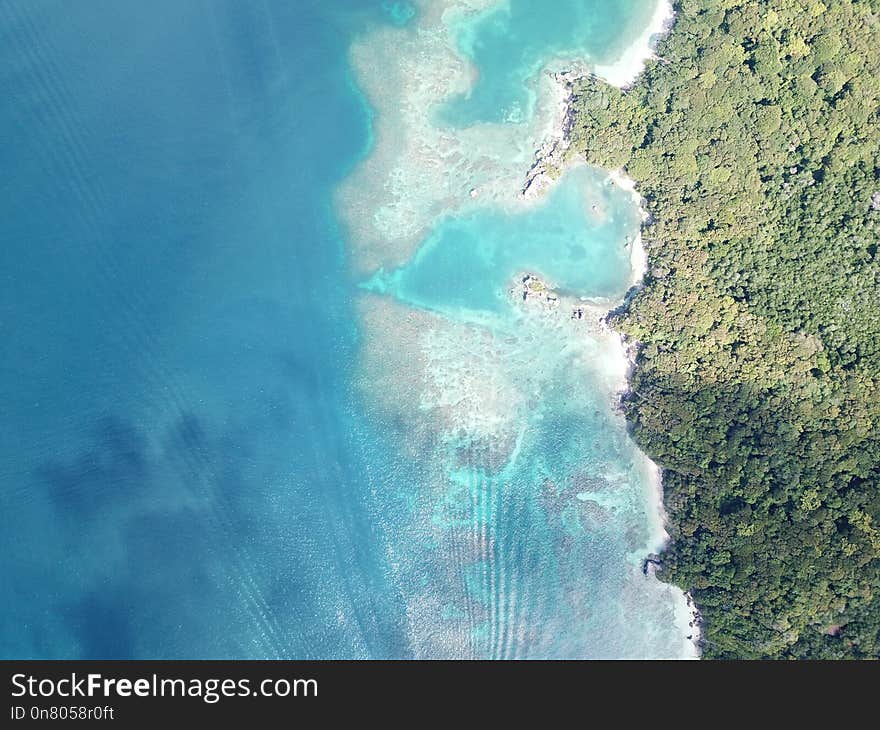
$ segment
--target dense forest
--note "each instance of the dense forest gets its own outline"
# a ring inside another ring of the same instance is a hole
[[[717,658],[880,657],[880,118],[880,0],[685,0],[676,3],[677,22],[637,85],[625,94],[589,78],[578,87],[573,149],[604,168],[624,168],[637,182],[651,218],[644,232],[651,267],[643,285],[616,320],[616,326],[640,346],[627,411],[639,444],[665,469],[665,496],[672,538],[660,575],[691,592],[704,617],[704,656]]]

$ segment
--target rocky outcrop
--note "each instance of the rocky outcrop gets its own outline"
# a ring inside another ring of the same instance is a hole
[[[662,562],[660,556],[656,554],[650,554],[643,560],[642,571],[645,576],[653,575],[658,571],[662,569]]]
[[[536,304],[547,310],[556,310],[559,306],[559,296],[550,285],[533,273],[524,273],[517,278],[518,284],[511,289],[511,294],[516,298],[527,304]]]
[[[581,75],[571,71],[563,71],[550,74],[562,91],[562,111],[560,124],[554,135],[542,145],[535,155],[535,160],[526,175],[525,182],[520,192],[521,198],[530,199],[540,196],[552,183],[565,161],[566,153],[570,146],[572,129],[575,122],[574,102],[578,99],[575,93],[575,85]]]
[[[605,332],[606,328],[603,321],[602,314],[605,310],[600,306],[585,298],[580,298],[557,291],[552,284],[533,273],[524,272],[516,277],[515,282],[509,290],[511,298],[527,307],[534,307],[546,313],[550,313],[564,320],[569,320],[580,327],[598,332]]]

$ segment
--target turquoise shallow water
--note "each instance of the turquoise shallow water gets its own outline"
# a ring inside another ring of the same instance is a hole
[[[481,312],[498,312],[509,308],[508,290],[515,277],[522,272],[538,272],[561,290],[597,297],[616,297],[627,288],[631,278],[630,253],[625,241],[634,239],[639,227],[639,212],[628,193],[609,183],[604,173],[582,166],[571,172],[538,204],[513,212],[490,208],[482,208],[465,216],[440,220],[408,265],[387,274],[383,271],[367,284],[367,288],[394,293],[396,297],[421,307],[447,312],[464,309]]]
[[[641,219],[637,204],[604,172],[573,165],[542,197],[525,199],[519,194],[534,151],[545,141],[547,114],[558,114],[536,76],[544,64],[568,53],[613,62],[606,49],[625,46],[626,34],[653,5],[630,8],[587,2],[544,6],[538,23],[529,3],[501,3],[481,13],[450,1],[441,15],[438,3],[426,3],[413,32],[368,34],[354,54],[357,73],[376,108],[377,143],[368,159],[354,171],[344,202],[359,212],[349,219],[355,267],[366,269],[360,311],[364,337],[359,371],[361,389],[397,445],[418,469],[418,482],[401,491],[397,537],[389,544],[416,655],[507,658],[566,657],[678,657],[692,654],[683,596],[641,573],[641,560],[663,540],[653,465],[634,447],[616,403],[627,365],[618,341],[598,319],[623,296],[633,277],[632,250]],[[471,92],[457,97],[467,66],[447,60],[455,48],[475,62],[477,79]],[[384,87],[375,58],[393,53],[400,59],[388,63],[398,84]],[[508,95],[531,100],[514,116],[504,106]],[[528,273],[542,279],[534,296],[522,289]],[[582,20],[593,33],[555,33],[566,21],[583,30]],[[521,43],[528,53],[512,54],[511,47]]]
[[[506,295],[512,277],[533,268],[576,296],[619,297],[630,276],[623,236],[634,233],[638,215],[628,198],[586,167],[570,172],[548,199],[523,208],[480,199],[462,207],[447,194],[420,219],[412,250],[380,271],[362,260],[358,229],[338,206],[339,189],[380,149],[384,109],[352,67],[351,46],[392,38],[371,56],[379,70],[392,65],[403,39],[430,38],[471,50],[487,84],[460,105],[455,128],[505,118],[513,104],[529,110],[528,80],[543,55],[595,43],[595,54],[624,43],[636,6],[626,0],[548,5],[540,23],[514,1],[504,35],[479,12],[434,36],[438,2],[369,0],[233,2],[8,0],[0,7],[0,149],[0,343],[0,577],[0,656],[41,658],[319,658],[676,656],[684,652],[673,592],[639,573],[639,560],[654,530],[646,468],[613,408],[614,368],[600,333],[571,329],[571,320],[524,310]],[[364,218],[397,221],[367,195],[391,184],[378,176],[361,201]],[[433,202],[436,182],[456,161],[447,158],[424,178],[419,192]],[[510,65],[505,38],[521,40],[527,50]],[[563,13],[585,35],[557,37]],[[433,66],[415,64],[415,82],[432,82]],[[401,122],[398,149],[415,142]],[[431,115],[449,100],[434,94]],[[480,162],[484,179],[494,178],[494,167]],[[385,83],[390,98],[404,88]]]
[[[643,0],[617,0],[605,3],[576,0],[554,0],[550,9],[546,0],[507,0],[489,6],[476,20],[469,18],[453,28],[458,50],[476,66],[479,77],[469,91],[450,100],[441,107],[439,118],[450,125],[463,126],[480,122],[521,121],[531,113],[534,102],[534,93],[529,84],[544,65],[553,58],[594,59],[614,58],[633,40],[647,23],[654,4]]]

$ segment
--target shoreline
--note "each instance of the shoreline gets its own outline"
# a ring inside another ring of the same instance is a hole
[[[349,210],[342,218],[356,234],[358,267],[368,272],[409,259],[422,236],[421,223],[435,214],[438,204],[450,213],[490,204],[514,210],[545,198],[564,170],[578,163],[579,158],[570,154],[572,132],[576,123],[577,81],[592,75],[623,90],[636,82],[654,52],[659,36],[673,26],[674,14],[670,0],[658,0],[646,28],[612,64],[591,66],[586,62],[552,60],[536,77],[536,112],[526,125],[481,124],[452,135],[433,127],[413,72],[429,58],[441,72],[435,90],[469,86],[473,81],[467,61],[447,47],[445,36],[408,32],[408,37],[391,39],[403,47],[392,74],[405,92],[388,95],[387,69],[377,75],[371,51],[372,38],[363,39],[349,51],[354,75],[374,110],[372,149],[338,188],[336,204]],[[649,266],[640,230],[647,221],[644,203],[633,181],[622,171],[604,171],[609,182],[630,193],[642,216],[642,224],[627,242],[631,275],[628,291],[614,300],[583,307],[591,309],[591,326],[598,328],[607,345],[607,359],[602,369],[611,396],[609,405],[628,427],[620,405],[630,388],[637,343],[630,343],[607,322],[610,315],[626,306],[630,291],[640,284]],[[662,471],[634,442],[633,478],[644,495],[649,533],[644,552],[662,551],[669,542],[663,498]],[[682,658],[699,657],[699,630],[691,596],[673,585],[665,584],[675,617],[673,627],[682,630]],[[446,25],[441,4],[430,19],[430,30]],[[409,142],[400,152],[398,137],[402,129]],[[376,30],[376,38],[388,37],[391,31]],[[437,189],[423,184],[426,173]],[[451,171],[445,163],[446,159],[456,162]],[[638,561],[639,552],[629,558]]]
[[[609,318],[627,307],[630,299],[642,286],[649,264],[643,238],[644,227],[650,223],[650,216],[636,183],[623,169],[606,170],[609,183],[630,194],[641,215],[639,230],[632,241],[627,241],[630,251],[631,280],[630,287],[617,306],[607,309],[599,318],[600,329],[612,337],[617,346],[617,357],[623,377],[618,392],[618,408],[622,413],[622,403],[631,393],[632,374],[636,366],[638,343],[632,342],[610,324]],[[552,186],[563,169],[576,161],[568,155],[576,113],[573,105],[576,100],[575,83],[585,75],[578,70],[546,72],[555,84],[559,93],[561,110],[558,123],[550,137],[536,152],[534,161],[526,175],[520,198],[530,200],[541,196]],[[676,19],[672,0],[660,0],[645,30],[624,52],[618,61],[611,64],[593,66],[589,73],[607,83],[626,92],[636,83],[659,45],[672,29]],[[653,575],[662,569],[662,562],[656,554],[663,551],[671,540],[668,530],[669,519],[665,507],[663,484],[663,469],[639,448],[645,460],[644,471],[655,502],[659,528],[644,563],[645,576]],[[693,658],[700,658],[700,643],[702,639],[702,617],[690,592],[682,590],[685,601],[686,616],[681,619],[691,632],[687,639],[693,646]]]
[[[606,314],[602,321],[604,326],[618,336],[621,354],[626,361],[626,385],[620,394],[621,402],[632,393],[631,385],[639,343],[632,342],[608,322],[608,317],[627,308],[630,298],[643,287],[644,278],[648,271],[648,255],[644,245],[643,232],[651,220],[644,199],[638,191],[636,182],[626,174],[624,168],[608,171],[609,183],[629,193],[639,209],[642,221],[637,234],[631,245],[630,261],[632,272],[631,286],[620,305]],[[647,61],[654,57],[657,47],[672,29],[675,21],[675,13],[671,0],[660,0],[648,27],[635,43],[626,50],[620,60],[614,64],[594,67],[593,73],[606,82],[624,91],[635,85],[645,68]],[[662,538],[656,552],[666,549],[671,539],[667,529],[669,518],[665,508],[663,481],[663,469],[639,448],[644,455],[650,474],[650,483],[655,494],[662,532]],[[692,631],[688,639],[693,646],[694,658],[700,659],[702,634],[702,616],[690,592],[682,590],[686,602],[687,626]],[[653,554],[645,558],[644,571],[646,575],[653,575],[664,567],[659,557]]]
[[[631,45],[626,48],[618,60],[610,64],[600,64],[592,66],[592,73],[607,83],[622,90],[627,90],[635,84],[646,66],[647,61],[654,57],[660,39],[668,34],[674,24],[675,16],[672,0],[660,0],[645,30]]]
[[[631,245],[630,256],[630,263],[632,271],[631,288],[640,287],[648,270],[648,262],[642,234],[642,229],[650,223],[650,216],[647,211],[644,198],[638,193],[635,181],[628,177],[624,169],[617,169],[608,172],[609,182],[630,194],[634,204],[638,207],[641,219],[640,228],[633,241],[627,243]]]

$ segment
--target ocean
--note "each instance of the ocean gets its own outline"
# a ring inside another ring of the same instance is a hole
[[[655,4],[637,0],[518,0],[130,1],[0,0],[0,344],[0,656],[7,658],[510,658],[679,657],[693,654],[683,594],[641,572],[641,560],[664,541],[654,467],[632,442],[616,405],[626,375],[620,343],[597,321],[630,287],[640,210],[604,173],[575,163],[543,194],[527,200],[518,194],[538,146],[558,125],[559,99],[547,67],[613,62],[646,28]]]

